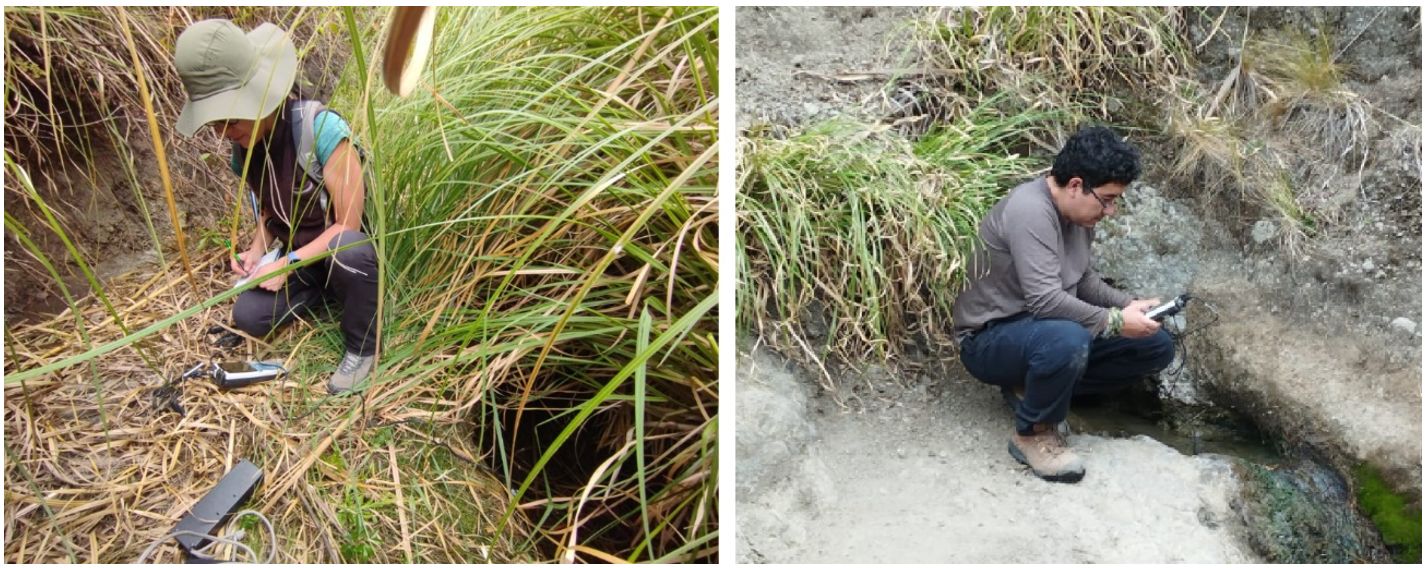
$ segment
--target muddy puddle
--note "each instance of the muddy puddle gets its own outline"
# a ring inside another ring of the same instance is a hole
[[[1126,410],[1122,406],[1108,404],[1088,405],[1072,410],[1068,421],[1074,432],[1111,438],[1129,438],[1142,435],[1153,439],[1187,456],[1215,454],[1233,457],[1264,466],[1273,467],[1283,465],[1287,460],[1271,439],[1248,423],[1238,422],[1227,425],[1213,425],[1201,423],[1197,426],[1171,427],[1165,421]]]

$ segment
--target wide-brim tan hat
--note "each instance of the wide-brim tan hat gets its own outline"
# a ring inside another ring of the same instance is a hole
[[[179,115],[176,127],[181,136],[191,136],[204,125],[216,121],[239,119],[260,120],[275,111],[290,91],[295,81],[298,67],[296,48],[288,34],[276,25],[265,23],[245,34],[229,20],[205,20],[193,24],[180,35],[176,44],[175,64],[189,97]]]

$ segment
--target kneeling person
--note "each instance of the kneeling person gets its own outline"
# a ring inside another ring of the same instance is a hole
[[[1158,304],[1158,299],[1138,300],[1107,285],[1090,266],[1095,224],[1117,212],[1117,200],[1140,173],[1139,152],[1105,127],[1089,127],[1071,137],[1054,160],[1050,175],[1019,185],[993,207],[979,225],[980,244],[972,259],[969,288],[959,295],[952,309],[962,362],[979,381],[1025,392],[1015,411],[1015,430],[1007,447],[1014,458],[1030,467],[1037,476],[1051,481],[1076,482],[1084,476],[1084,463],[1069,447],[1056,426],[1067,418],[1072,395],[1113,393],[1168,366],[1173,357],[1172,339],[1144,313]]]
[[[364,193],[361,157],[344,120],[318,102],[298,99],[293,88],[298,67],[295,46],[284,30],[267,23],[246,34],[228,20],[207,20],[194,23],[177,38],[175,64],[189,97],[178,118],[177,131],[189,137],[205,125],[232,143],[231,170],[244,177],[258,222],[250,246],[230,264],[238,276],[255,279],[330,250],[332,255],[295,271],[278,274],[239,296],[234,307],[234,326],[252,336],[263,337],[332,295],[343,305],[341,327],[347,352],[326,386],[333,395],[355,389],[372,371],[377,345],[377,267],[375,250],[361,228]],[[259,260],[277,240],[287,256],[259,267]]]

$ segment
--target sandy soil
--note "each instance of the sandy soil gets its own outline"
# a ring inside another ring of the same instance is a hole
[[[1257,561],[1238,536],[1239,524],[1229,505],[1238,483],[1225,459],[1209,454],[1188,457],[1144,435],[1122,440],[1076,433],[1070,442],[1087,460],[1087,476],[1078,484],[1047,483],[1035,477],[1006,453],[1011,417],[995,390],[959,373],[902,377],[908,389],[878,383],[882,392],[863,396],[867,411],[843,411],[826,398],[809,400],[805,382],[779,356],[763,350],[740,354],[738,458],[738,562],[1146,562],[1232,563]]]

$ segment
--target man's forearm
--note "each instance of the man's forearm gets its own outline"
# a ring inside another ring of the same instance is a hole
[[[1133,296],[1123,291],[1114,288],[1107,284],[1096,271],[1091,270],[1087,272],[1076,288],[1076,296],[1087,303],[1097,306],[1107,308],[1118,307],[1122,308],[1126,306],[1133,300]]]

